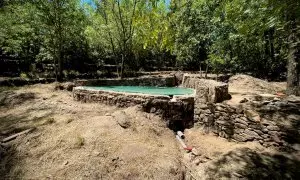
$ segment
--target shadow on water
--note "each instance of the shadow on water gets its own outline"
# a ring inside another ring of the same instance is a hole
[[[213,163],[206,171],[210,178],[215,179],[236,179],[240,178],[249,179],[299,179],[300,175],[300,157],[296,155],[286,154],[260,153],[252,150],[248,148],[242,148],[235,150],[228,153]]]

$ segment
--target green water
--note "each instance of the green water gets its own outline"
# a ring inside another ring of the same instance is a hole
[[[82,87],[85,89],[96,90],[113,91],[117,92],[136,93],[146,94],[157,95],[190,95],[194,93],[194,90],[189,88],[168,87],[164,87],[144,86],[94,86],[96,87],[90,86],[86,86]]]

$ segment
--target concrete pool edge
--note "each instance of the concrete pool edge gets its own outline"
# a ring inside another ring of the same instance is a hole
[[[173,99],[169,96],[171,95],[167,95],[151,94],[144,93],[130,92],[123,92],[111,90],[107,90],[93,89],[88,89],[84,87],[90,87],[88,86],[78,86],[73,88],[73,94],[75,90],[76,91],[83,91],[81,92],[88,91],[102,93],[114,93],[124,95],[142,96],[147,97],[159,97],[169,99]],[[185,88],[188,89],[193,90],[193,93],[189,94],[181,95],[172,95],[173,97],[178,98],[188,98],[192,97],[194,98],[196,94],[196,90],[192,88]]]

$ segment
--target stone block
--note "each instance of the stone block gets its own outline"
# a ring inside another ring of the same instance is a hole
[[[241,118],[235,118],[234,122],[242,124],[247,126],[248,124],[248,122]]]

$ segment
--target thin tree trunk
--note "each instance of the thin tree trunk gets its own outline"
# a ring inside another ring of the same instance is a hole
[[[208,68],[208,62],[206,65],[205,77],[207,80]]]
[[[200,63],[200,67],[199,65],[200,72],[200,76],[202,79],[202,65],[201,67],[202,63],[201,61]]]
[[[288,68],[287,79],[287,94],[290,95],[295,95],[300,96],[300,67],[300,58],[299,37],[297,37],[297,32],[296,28],[297,28],[295,20],[291,21],[291,32],[289,36],[289,48],[288,61],[288,65],[287,70]]]
[[[124,68],[124,54],[122,53],[121,67],[120,78],[122,79],[123,78]]]

